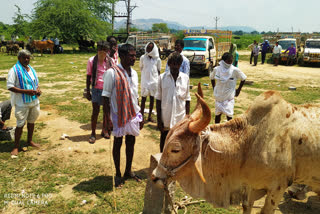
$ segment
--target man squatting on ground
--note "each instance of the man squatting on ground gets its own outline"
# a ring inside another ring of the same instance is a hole
[[[96,139],[96,129],[97,121],[100,110],[100,106],[103,105],[103,100],[101,95],[103,88],[103,75],[105,71],[109,69],[113,66],[113,62],[111,58],[110,58],[108,54],[110,51],[110,47],[108,41],[101,41],[97,43],[97,50],[98,50],[97,54],[89,59],[87,65],[87,75],[86,84],[87,96],[86,94],[87,99],[92,101],[91,131],[92,129],[91,135],[89,139],[89,143],[95,143]],[[110,134],[107,130],[107,122],[105,112],[103,112],[103,125],[101,133],[101,136],[110,139]],[[90,85],[93,87],[90,93]]]
[[[288,52],[287,67],[290,63],[290,66],[294,64],[294,60],[296,53],[296,47],[295,49],[293,42],[290,47],[286,49],[286,51],[284,53]]]
[[[151,116],[154,104],[154,97],[155,95],[157,90],[158,78],[160,74],[161,66],[161,60],[159,56],[159,53],[158,48],[156,44],[152,42],[151,42],[146,45],[145,50],[145,54],[141,56],[140,60],[141,80],[141,94],[142,98],[141,105],[141,112],[143,116],[144,114],[145,105],[147,97],[148,96],[150,96],[149,114],[147,120],[153,122]]]
[[[239,95],[242,87],[244,84],[246,78],[247,78],[245,74],[238,68],[237,68],[232,65],[233,59],[232,55],[229,53],[224,53],[218,67],[215,67],[213,71],[210,73],[210,77],[214,93],[215,101],[215,124],[220,123],[221,119],[221,114],[225,114],[227,116],[227,120],[231,120],[233,116],[234,112],[234,97]],[[235,90],[237,82],[237,78],[241,80],[240,84],[237,90]]]
[[[129,44],[124,44],[119,49],[119,56],[121,60],[121,64],[113,67],[106,71],[103,77],[104,82],[102,95],[105,103],[104,108],[108,124],[112,124],[114,126],[108,126],[108,130],[113,130],[112,133],[114,135],[113,154],[113,158],[116,170],[115,184],[117,188],[122,185],[126,179],[133,178],[140,182],[141,179],[131,171],[132,162],[134,153],[135,137],[139,135],[140,128],[143,126],[143,122],[138,101],[138,76],[136,71],[130,67],[134,65],[136,58],[136,52],[133,46]],[[120,164],[120,152],[122,144],[122,139],[125,135],[126,151],[126,166],[124,174],[124,181],[121,177]]]
[[[177,52],[172,53],[168,58],[169,71],[163,73],[159,76],[158,89],[156,95],[157,122],[158,127],[161,133],[160,140],[160,152],[164,151],[163,150],[166,137],[170,129],[177,123],[185,117],[185,115],[189,115],[190,109],[190,100],[191,100],[189,88],[189,76],[183,72],[179,72],[180,67],[183,61],[182,57],[180,53],[176,51]]]
[[[40,147],[40,145],[33,142],[32,140],[34,129],[34,123],[40,115],[40,103],[38,97],[42,94],[39,85],[39,80],[35,70],[29,65],[31,53],[26,50],[21,50],[18,54],[18,61],[10,70],[8,74],[7,87],[11,94],[11,103],[15,108],[15,116],[17,120],[17,126],[15,132],[15,137],[14,148],[11,153],[13,155],[18,155],[19,149],[19,144],[25,122],[27,121],[27,128],[28,132],[27,137],[27,145],[35,147]]]
[[[175,45],[175,51],[179,52],[183,59],[183,61],[180,67],[179,71],[188,75],[189,77],[190,75],[190,63],[188,59],[182,54],[182,51],[184,47],[184,41],[182,40],[176,40]],[[168,62],[166,66],[165,72],[169,72],[169,69]]]

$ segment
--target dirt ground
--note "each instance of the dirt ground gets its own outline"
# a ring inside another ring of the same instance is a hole
[[[113,170],[110,170],[113,165],[110,158],[112,146],[111,140],[107,140],[100,137],[101,124],[98,125],[97,133],[98,137],[96,143],[92,145],[87,142],[90,135],[90,124],[81,124],[67,119],[58,115],[58,112],[54,109],[46,108],[41,110],[41,116],[37,122],[43,122],[47,127],[42,131],[41,136],[45,139],[51,141],[53,145],[58,145],[55,149],[47,150],[43,147],[42,149],[29,151],[31,155],[37,156],[39,162],[44,159],[53,154],[58,155],[62,160],[67,161],[69,160],[76,161],[80,159],[84,159],[92,163],[100,163],[106,165],[105,174],[112,175]],[[246,62],[240,61],[239,66],[246,74],[251,81],[258,81],[262,79],[267,81],[274,80],[281,80],[290,81],[292,86],[298,87],[302,85],[316,86],[319,87],[320,83],[320,69],[308,67],[293,67],[281,66],[275,67],[269,64],[260,65],[260,63],[255,67]],[[140,136],[136,138],[135,154],[133,164],[133,171],[139,171],[141,170],[146,171],[149,166],[150,155],[155,154],[159,152],[159,143],[150,137],[150,130],[143,129]],[[314,193],[309,193],[310,198],[303,201],[295,201],[284,197],[276,213],[320,213],[320,209],[315,208],[314,205],[320,204],[319,200]],[[67,186],[62,189],[60,194],[66,197],[72,196],[72,186]],[[242,93],[239,98],[239,102],[243,102],[248,106],[252,101],[247,98],[247,94]],[[264,202],[263,198],[255,203],[255,211],[259,211]],[[101,149],[107,150],[106,152],[96,155],[91,155]],[[122,159],[125,160],[125,145],[122,148]],[[43,94],[55,92],[48,89],[43,91]],[[63,140],[59,138],[64,134],[70,136]],[[11,120],[8,125],[14,126],[14,120]],[[124,161],[121,164],[123,172],[124,170]],[[246,52],[240,54],[251,54]],[[155,122],[152,126],[156,127]]]

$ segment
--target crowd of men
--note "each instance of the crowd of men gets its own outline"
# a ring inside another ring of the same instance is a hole
[[[256,40],[254,40],[254,42],[247,47],[251,50],[250,63],[251,65],[252,63],[252,59],[254,59],[254,61],[253,65],[256,66],[258,61],[258,57],[261,50],[261,64],[264,64],[266,58],[266,54],[267,54],[269,50],[272,50],[272,57],[274,64],[274,66],[278,66],[280,57],[281,57],[282,49],[281,45],[279,45],[279,42],[276,42],[274,46],[272,48],[268,40],[265,40],[260,47]],[[287,60],[286,65],[293,65],[294,63],[295,58],[296,54],[296,49],[292,43],[290,47],[286,49],[284,53],[288,52],[288,56]]]
[[[150,41],[145,47],[145,54],[140,57],[140,64],[141,80],[139,80],[137,72],[133,69],[136,59],[136,52],[134,47],[128,43],[118,47],[116,38],[111,36],[105,41],[97,42],[97,54],[89,58],[87,65],[86,90],[86,98],[92,102],[91,127],[91,134],[88,140],[91,144],[95,144],[97,121],[101,106],[103,110],[103,124],[101,132],[101,136],[107,139],[114,135],[112,154],[116,171],[115,185],[120,188],[127,179],[134,179],[139,182],[141,180],[131,169],[134,152],[135,141],[146,121],[154,122],[152,116],[153,106],[156,99],[157,126],[160,131],[160,152],[162,152],[165,145],[165,140],[171,128],[173,127],[187,115],[189,115],[191,98],[190,93],[190,62],[182,53],[184,46],[183,40],[177,40],[175,44],[175,51],[168,58],[167,65],[161,74],[161,62],[157,45]],[[7,87],[11,94],[11,105],[15,107],[15,116],[17,120],[14,148],[10,154],[17,157],[19,150],[19,145],[23,127],[27,122],[27,144],[34,147],[40,146],[32,141],[34,124],[40,113],[40,105],[39,98],[42,93],[40,89],[37,73],[29,64],[31,53],[26,50],[21,50],[18,54],[18,61],[10,70],[8,76]],[[226,115],[228,120],[233,119],[234,97],[238,96],[244,83],[246,76],[240,69],[233,65],[235,62],[233,54],[236,54],[236,46],[233,52],[224,54],[218,66],[210,73],[210,77],[216,102],[215,122],[220,123],[222,114]],[[125,138],[126,150],[126,165],[123,177],[120,169],[120,154],[123,138]],[[148,96],[150,100],[148,116],[144,119],[145,105]],[[141,105],[139,105],[139,83],[141,83]],[[236,89],[237,79],[241,79],[240,86]]]

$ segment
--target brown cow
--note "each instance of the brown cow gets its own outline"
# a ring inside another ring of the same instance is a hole
[[[31,47],[35,49],[40,50],[41,54],[42,57],[43,51],[44,50],[50,49],[51,51],[51,55],[53,54],[54,42],[50,40],[45,41],[33,40],[31,46]]]
[[[17,44],[7,44],[6,47],[6,52],[9,54],[10,51],[11,55],[15,54],[16,56],[19,50],[19,45]]]
[[[314,192],[320,193],[320,105],[304,105],[296,106],[285,101],[278,92],[268,91],[257,97],[248,110],[242,115],[223,124],[212,125],[208,126],[211,119],[211,112],[205,101],[198,95],[198,103],[197,108],[191,116],[187,116],[172,128],[167,136],[163,154],[157,167],[153,172],[152,177],[153,181],[162,186],[172,179],[178,181],[183,189],[194,197],[203,197],[209,202],[221,207],[227,207],[231,204],[238,204],[242,201],[243,213],[250,213],[255,200],[267,195],[261,213],[268,214],[273,213],[288,186],[294,182],[306,184],[311,187]]]
[[[16,41],[13,43],[19,45],[19,48],[20,46],[23,50],[25,45],[24,41]]]

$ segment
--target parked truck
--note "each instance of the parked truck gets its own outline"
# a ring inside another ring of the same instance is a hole
[[[206,71],[210,72],[213,68],[218,62],[221,58],[224,52],[228,52],[231,44],[232,35],[232,31],[212,30],[185,30],[184,33],[185,36],[184,41],[184,48],[182,54],[189,59],[190,63],[190,67],[202,71]]]
[[[301,50],[300,48],[301,38],[301,33],[299,32],[277,32],[279,33],[269,34],[265,35],[263,38],[264,40],[268,40],[270,43],[271,47],[275,47],[274,46],[277,41],[282,48],[282,51],[280,57],[280,63],[283,62],[281,63],[287,62],[288,58],[288,52],[285,53],[286,50],[293,44],[297,51],[296,53],[295,60],[296,62]]]
[[[312,37],[314,38],[307,39],[304,46],[303,51],[299,59],[299,65],[303,65],[313,63],[320,63],[320,37]]]
[[[137,55],[137,57],[139,57],[144,54],[145,50],[145,47],[147,43],[152,42],[156,43],[159,48],[159,52],[165,49],[171,49],[174,42],[174,39],[172,35],[164,33],[152,32],[133,32],[135,33],[130,33],[125,43],[131,44],[135,47]]]

